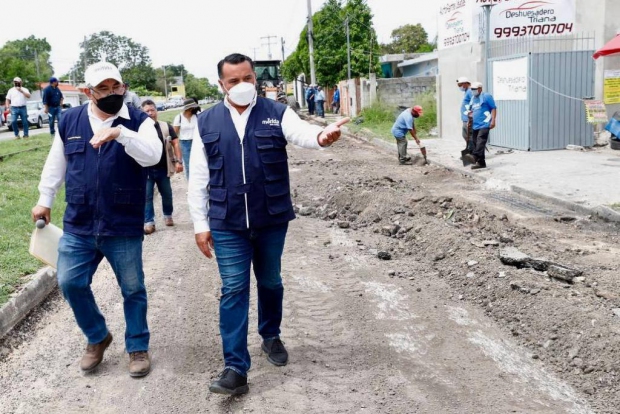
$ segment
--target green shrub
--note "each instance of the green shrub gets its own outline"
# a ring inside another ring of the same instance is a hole
[[[420,136],[428,135],[431,130],[437,126],[437,111],[435,93],[433,90],[416,96],[411,106],[420,105],[424,109],[423,116],[415,120],[415,126]],[[401,111],[398,107],[388,105],[382,102],[376,102],[371,106],[362,110],[360,117],[362,117],[364,121],[362,125],[392,124]]]

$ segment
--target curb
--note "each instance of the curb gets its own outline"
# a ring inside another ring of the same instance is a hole
[[[591,207],[582,206],[576,203],[559,198],[523,188],[515,185],[510,185],[511,191],[531,199],[537,199],[566,209],[584,215],[590,215],[595,216],[609,222],[613,222],[620,223],[620,213],[602,205]],[[351,137],[365,141],[373,145],[381,147],[392,151],[396,149],[396,145],[387,142],[378,138],[370,138],[361,134],[356,136],[345,127],[345,134]],[[434,161],[428,161],[429,164],[434,164],[452,172],[464,175],[480,183],[485,183],[488,179],[477,174],[438,162]],[[314,122],[326,125],[327,121],[314,119],[308,119],[306,115],[302,117],[310,122]]]
[[[10,330],[22,320],[36,307],[47,298],[48,295],[56,288],[57,284],[56,271],[50,267],[46,267],[39,270],[17,295],[0,308],[0,338],[4,337]]]

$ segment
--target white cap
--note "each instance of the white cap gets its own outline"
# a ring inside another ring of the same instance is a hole
[[[19,77],[15,77],[13,80],[13,82],[22,82],[22,79]]]
[[[457,80],[457,84],[469,83],[469,82],[468,78],[464,77],[459,77]]]
[[[119,83],[123,83],[121,75],[117,67],[109,62],[98,62],[88,67],[85,73],[85,82],[88,87],[95,87],[105,80],[108,79],[113,79],[119,82]]]
[[[482,88],[483,86],[481,82],[472,82],[471,85],[471,89],[475,89]]]

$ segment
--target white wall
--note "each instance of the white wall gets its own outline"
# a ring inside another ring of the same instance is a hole
[[[462,140],[461,134],[462,122],[460,116],[460,108],[463,98],[463,93],[457,88],[456,79],[463,76],[467,77],[471,81],[483,81],[484,72],[483,67],[483,44],[474,43],[470,43],[438,51],[439,53],[439,68],[441,76],[437,78],[440,80],[439,90],[441,91],[441,96],[439,101],[441,117],[440,122],[440,129],[443,138],[458,140]]]
[[[443,138],[460,139],[461,123],[459,116],[459,110],[462,99],[462,94],[456,86],[456,79],[461,76],[466,76],[472,81],[484,81],[484,43],[473,42],[468,44],[440,50],[439,55],[440,84],[439,89],[441,93],[440,101],[441,123],[440,129]],[[615,36],[620,27],[620,0],[576,0],[576,21],[574,33],[590,32],[596,36],[595,49],[599,49]],[[597,99],[603,99],[604,70],[620,69],[620,56],[618,57],[601,57],[596,62],[595,87],[595,95]],[[608,105],[608,115],[620,109],[620,105]]]
[[[599,49],[615,36],[620,27],[620,1],[616,0],[577,0],[576,5],[576,30],[579,32],[592,32],[595,36],[595,49]],[[620,69],[620,57],[601,57],[595,61],[596,68],[595,77],[595,95],[596,99],[603,99],[604,88],[604,71],[612,69]],[[608,114],[612,115],[615,111],[620,110],[620,105],[608,105]]]

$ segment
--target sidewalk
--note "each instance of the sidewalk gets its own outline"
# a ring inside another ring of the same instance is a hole
[[[609,207],[614,204],[620,205],[620,187],[616,183],[620,178],[620,152],[607,147],[584,150],[567,150],[528,152],[489,146],[490,153],[486,155],[488,169],[473,171],[468,167],[464,167],[459,158],[465,142],[460,138],[443,138],[422,140],[427,149],[429,162],[476,178],[497,189],[511,190],[529,197],[542,199],[581,214],[595,214],[609,220],[620,222],[620,212]],[[372,142],[396,151],[396,142],[388,142],[377,138]],[[310,118],[318,122],[333,122],[340,117],[327,113],[325,121],[315,117]],[[416,144],[411,141],[410,152],[414,153]],[[301,116],[308,119],[307,112],[301,110]]]

